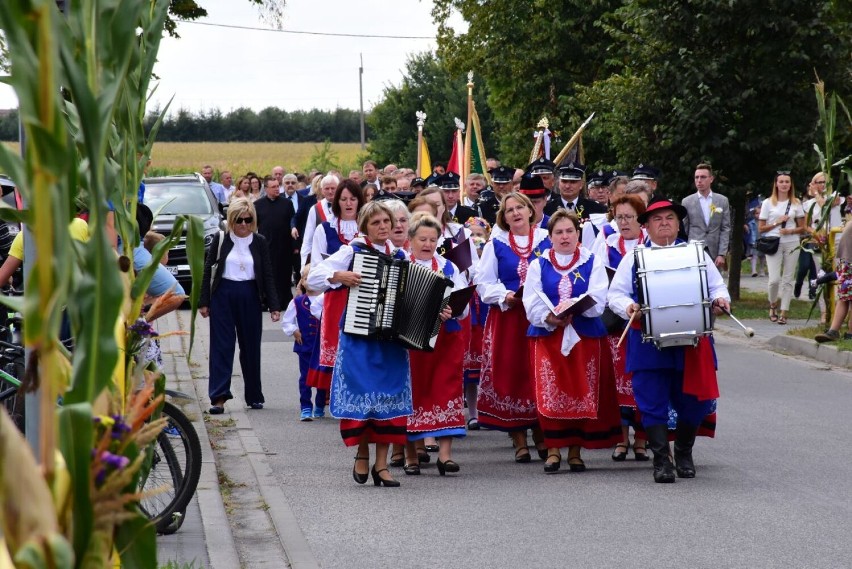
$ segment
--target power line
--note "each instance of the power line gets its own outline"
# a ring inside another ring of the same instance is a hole
[[[436,38],[429,36],[409,36],[387,35],[358,34],[346,33],[319,32],[296,30],[274,29],[229,24],[225,24],[184,20],[179,20],[180,23],[185,24],[236,29],[282,33],[304,35],[343,37],[386,39],[410,39],[433,40]]]

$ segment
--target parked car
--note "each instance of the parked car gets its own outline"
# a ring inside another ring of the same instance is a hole
[[[144,203],[156,214],[151,230],[169,236],[175,219],[179,215],[195,215],[202,219],[204,226],[204,234],[205,254],[217,233],[225,228],[224,218],[220,206],[203,177],[199,173],[192,174],[147,178],[143,180],[145,187]],[[179,241],[169,252],[167,268],[174,275],[189,295],[191,288],[191,274],[187,256],[185,230]]]

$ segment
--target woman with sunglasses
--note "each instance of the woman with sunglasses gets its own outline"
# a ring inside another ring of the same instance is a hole
[[[795,273],[797,265],[800,237],[804,232],[805,214],[801,203],[795,195],[795,190],[789,171],[779,171],[775,177],[771,196],[762,202],[758,231],[765,237],[779,237],[779,245],[775,253],[765,255],[769,274],[768,293],[770,321],[783,325],[787,323],[787,316],[793,293]]]
[[[245,403],[252,409],[262,409],[265,401],[261,385],[261,358],[262,312],[268,307],[273,323],[280,320],[280,306],[273,277],[269,248],[264,237],[257,233],[256,213],[253,204],[244,197],[231,201],[227,214],[228,232],[221,232],[214,238],[205,260],[199,311],[203,318],[210,317],[209,395],[211,403],[210,414],[223,414],[225,402],[233,398],[231,390],[235,342],[239,342],[241,367],[244,380]]]

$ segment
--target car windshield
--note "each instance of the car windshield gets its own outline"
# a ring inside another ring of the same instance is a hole
[[[169,214],[173,215],[184,214],[193,214],[208,215],[213,213],[212,206],[202,185],[182,183],[182,184],[157,183],[146,185],[144,203],[155,213],[161,208],[160,214]]]

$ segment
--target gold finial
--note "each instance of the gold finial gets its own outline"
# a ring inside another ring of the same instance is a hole
[[[549,125],[549,121],[546,117],[542,117],[542,119],[538,122],[537,127],[539,129],[548,129]]]

